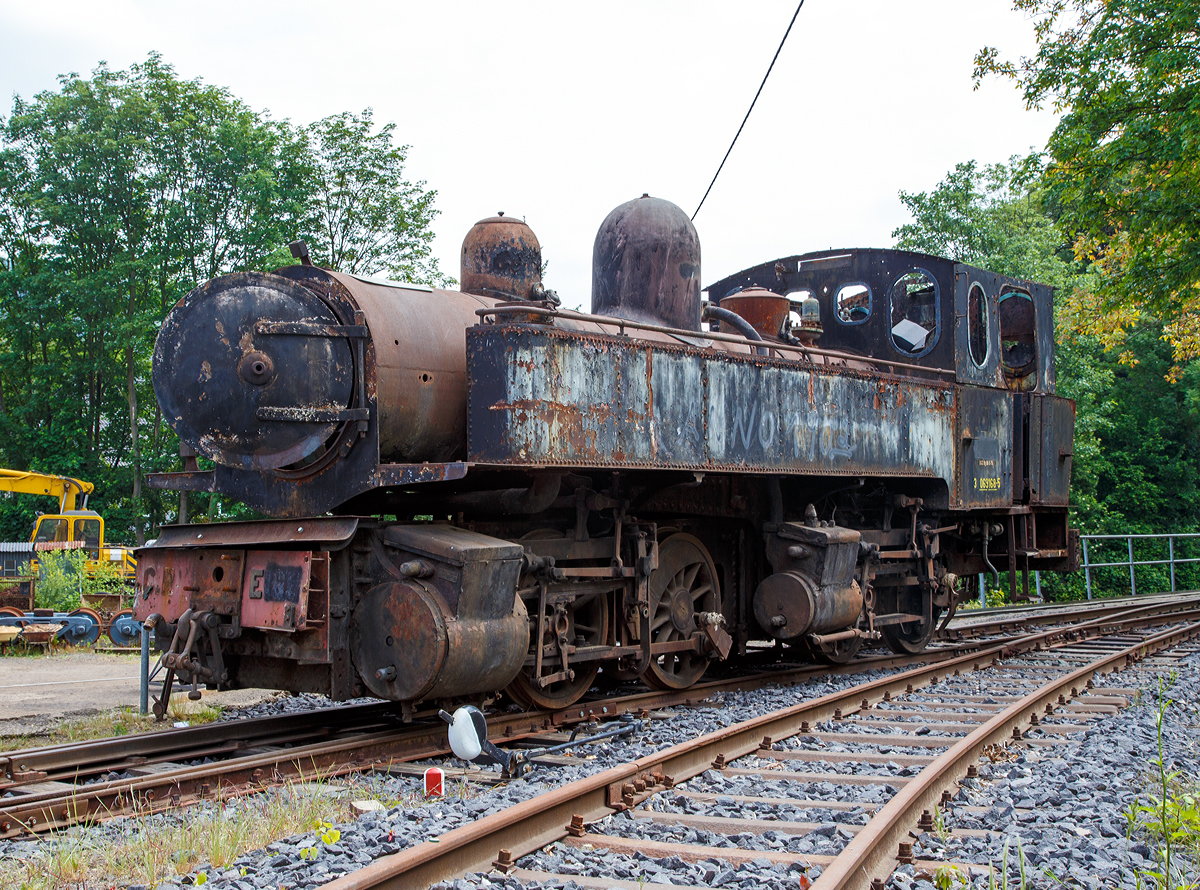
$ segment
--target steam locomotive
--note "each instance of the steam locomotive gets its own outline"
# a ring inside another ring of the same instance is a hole
[[[875,640],[900,653],[918,653],[968,592],[963,577],[1006,569],[1014,592],[1030,570],[1072,570],[1078,547],[1067,513],[1075,405],[1056,395],[1051,289],[933,256],[887,249],[832,250],[780,258],[700,288],[700,241],[685,212],[646,195],[612,210],[594,241],[592,313],[569,311],[541,284],[541,246],[527,224],[502,215],[476,223],[462,244],[461,291],[381,281],[314,267],[301,241],[292,246],[299,263],[268,273],[242,272],[215,278],[186,295],[164,319],[153,358],[153,386],[165,417],[180,438],[183,470],[149,477],[154,488],[227,494],[271,519],[169,526],[138,554],[136,616],[150,623],[167,672],[160,712],[172,684],[265,687],[398,701],[407,717],[418,703],[507,697],[529,708],[567,707],[602,678],[685,689],[714,662],[768,650],[838,663]]]

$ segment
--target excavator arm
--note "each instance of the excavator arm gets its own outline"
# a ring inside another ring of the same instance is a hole
[[[83,496],[83,503],[79,506],[86,508],[86,497],[95,489],[92,483],[68,477],[31,472],[0,469],[0,491],[56,497],[59,501],[59,513],[77,510],[76,501],[78,496]]]

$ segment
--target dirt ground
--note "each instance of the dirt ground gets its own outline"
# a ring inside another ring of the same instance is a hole
[[[0,656],[0,737],[43,733],[50,726],[68,718],[85,716],[121,706],[137,706],[139,701],[139,657],[135,654],[102,654],[87,652],[61,652],[48,656]],[[244,707],[263,701],[273,694],[264,690],[243,690],[212,692],[204,690],[204,702],[228,707]],[[157,691],[152,684],[151,695]]]

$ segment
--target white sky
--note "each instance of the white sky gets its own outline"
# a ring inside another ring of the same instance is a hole
[[[0,115],[11,111],[10,97],[55,88],[59,73],[89,73],[101,59],[120,69],[156,50],[182,75],[226,87],[253,107],[302,124],[344,110],[375,109],[376,121],[396,121],[399,140],[411,144],[408,173],[438,191],[435,251],[444,270],[457,277],[461,239],[475,221],[501,210],[526,219],[538,236],[549,264],[546,281],[571,306],[590,307],[591,250],[596,231],[610,209],[647,191],[693,212],[741,120],[795,8],[795,0],[544,2],[236,2],[170,3],[133,0],[0,0]],[[995,162],[1043,145],[1056,119],[1048,112],[1027,112],[1014,86],[993,79],[973,93],[970,75],[975,51],[994,44],[1010,57],[1032,50],[1032,24],[1002,0],[807,0],[749,122],[696,222],[702,243],[704,284],[772,258],[828,247],[890,246],[892,229],[908,220],[896,192],[929,190],[959,161]]]

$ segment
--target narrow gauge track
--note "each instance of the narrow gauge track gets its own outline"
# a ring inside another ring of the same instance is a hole
[[[25,750],[0,756],[0,839],[60,829],[83,820],[109,818],[131,812],[160,812],[211,797],[245,794],[294,779],[337,776],[448,753],[444,726],[431,712],[417,715],[415,722],[403,725],[390,702],[361,705],[238,721],[122,738]],[[845,665],[770,670],[748,676],[704,682],[682,691],[639,693],[583,702],[557,712],[492,715],[490,729],[497,744],[535,738],[549,744],[565,740],[554,731],[582,722],[699,701],[718,692],[800,682],[817,675],[858,672],[922,662],[935,664],[968,656],[991,644],[962,641],[930,649],[918,656],[867,655]],[[1164,614],[1200,608],[1200,594],[1137,603],[1082,624],[1070,624],[1081,612],[1071,609],[1049,610],[1035,619],[1058,622],[1059,628],[1040,635],[1099,635],[1101,623],[1119,618],[1128,626],[1159,622]],[[971,634],[977,636],[998,631],[994,623],[974,623]]]
[[[1127,705],[1131,689],[1094,687],[1092,676],[1124,669],[1151,655],[1200,636],[1200,611],[1193,609],[1165,617],[1142,614],[1103,616],[1077,626],[1030,634],[938,663],[925,665],[744,722],[567,785],[388,857],[325,885],[330,890],[366,890],[420,886],[494,868],[523,880],[575,882],[579,887],[641,887],[637,882],[523,868],[518,859],[554,842],[581,849],[677,858],[685,862],[750,862],[755,860],[823,867],[813,888],[865,888],[888,877],[899,862],[914,860],[910,832],[931,831],[939,804],[950,799],[960,780],[970,777],[983,753],[999,745],[1053,746],[1065,744],[1093,718]],[[605,817],[624,811],[656,821],[727,833],[768,831],[799,837],[819,829],[846,832],[847,844],[835,855],[785,853],[659,842],[608,830]],[[711,803],[717,795],[678,787],[714,767],[730,779],[752,777],[781,785],[778,798],[739,795],[741,802],[758,804],[757,819],[707,817],[675,802]],[[851,798],[865,783],[899,790],[875,807],[866,825],[850,825],[832,820],[828,814],[862,805],[810,793],[820,783],[830,783]],[[904,780],[881,771],[881,765],[895,761],[922,768]],[[856,749],[842,754],[814,749],[829,742]],[[782,808],[775,818],[763,813],[772,806]],[[984,684],[1006,690],[984,695]],[[829,765],[848,765],[850,773],[838,772]],[[896,754],[895,749],[916,749],[916,753]]]

